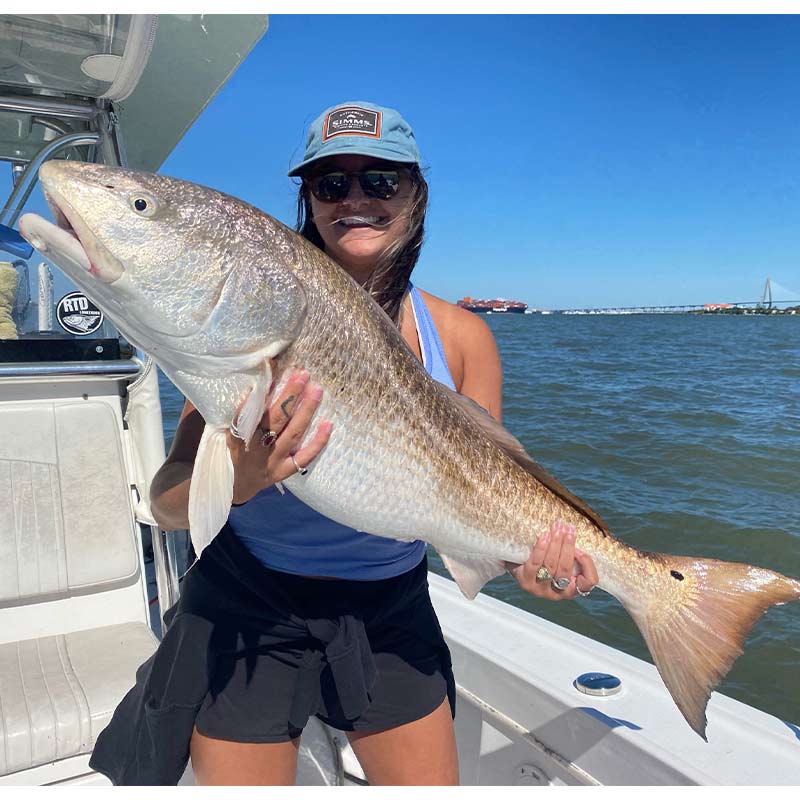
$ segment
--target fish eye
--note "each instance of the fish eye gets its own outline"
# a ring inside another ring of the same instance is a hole
[[[158,205],[156,201],[153,197],[146,195],[136,195],[131,198],[131,207],[140,215],[148,218],[153,216],[158,209]]]

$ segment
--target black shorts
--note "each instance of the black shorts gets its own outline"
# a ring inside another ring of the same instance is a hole
[[[436,709],[446,697],[455,716],[455,689],[449,653],[429,597],[426,557],[417,567],[397,577],[375,581],[317,579],[270,570],[259,563],[227,526],[206,550],[185,578],[180,602],[186,612],[214,618],[212,639],[217,656],[210,677],[210,688],[197,713],[195,724],[201,734],[218,739],[254,743],[290,741],[300,735],[311,714],[339,730],[370,732],[388,729],[422,718]]]

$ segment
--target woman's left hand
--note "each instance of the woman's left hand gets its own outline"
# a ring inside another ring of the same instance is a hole
[[[528,560],[523,564],[507,564],[509,571],[523,590],[537,597],[552,600],[573,599],[579,592],[588,593],[599,581],[597,570],[590,556],[583,551],[575,547],[575,527],[562,522],[555,522],[550,529],[539,537]],[[562,590],[556,589],[553,580],[558,578],[569,578],[569,585]],[[537,574],[543,566],[552,577],[545,579],[537,578]],[[577,574],[573,574],[573,565],[577,565]]]

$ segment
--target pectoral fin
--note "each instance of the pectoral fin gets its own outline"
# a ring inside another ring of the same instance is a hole
[[[203,549],[209,544],[226,522],[233,499],[234,469],[227,443],[226,428],[206,426],[197,451],[190,485],[188,511],[191,538],[196,553],[199,557]]]
[[[474,599],[482,587],[490,580],[506,572],[505,562],[484,556],[465,556],[461,554],[457,556],[449,555],[440,552],[439,554],[448,570],[461,591],[470,600]]]
[[[269,362],[265,360],[263,369],[255,379],[247,397],[231,427],[232,434],[241,439],[248,445],[263,415],[266,404],[266,396],[270,388],[272,373]]]

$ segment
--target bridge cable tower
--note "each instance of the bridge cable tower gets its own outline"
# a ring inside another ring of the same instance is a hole
[[[773,301],[772,296],[772,292],[771,279],[768,277],[765,284],[761,299],[759,303],[759,307],[765,307],[771,310]]]

